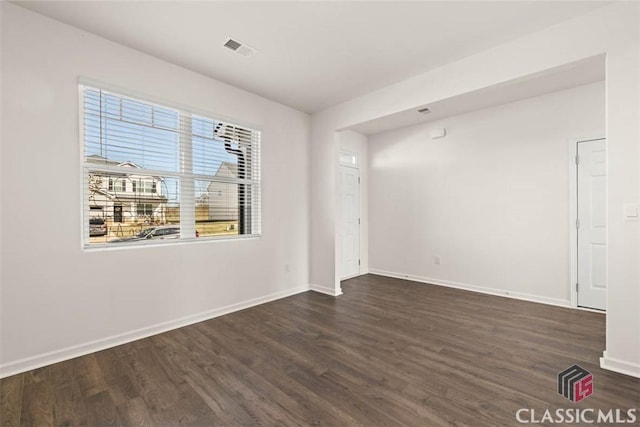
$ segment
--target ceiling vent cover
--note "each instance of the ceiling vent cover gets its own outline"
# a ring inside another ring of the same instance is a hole
[[[431,110],[429,108],[425,107],[423,108],[421,108],[417,110],[419,113],[423,114],[427,114],[431,113]]]
[[[241,42],[231,38],[229,38],[224,44],[224,46],[233,51],[243,56],[248,57],[253,55],[256,51],[255,49]]]

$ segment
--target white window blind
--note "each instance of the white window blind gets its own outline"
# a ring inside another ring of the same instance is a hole
[[[255,236],[260,234],[260,132],[246,127],[97,88],[81,85],[83,137],[83,239],[85,246],[111,246],[221,237]]]

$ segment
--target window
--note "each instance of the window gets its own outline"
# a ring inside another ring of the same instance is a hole
[[[140,189],[139,191],[143,193],[156,193],[156,183],[152,181],[141,181],[140,184]]]
[[[84,246],[91,247],[140,243],[139,233],[150,227],[167,227],[182,240],[222,237],[260,236],[260,173],[259,166],[260,132],[246,127],[218,120],[208,116],[157,104],[94,87],[81,86],[83,107],[84,239]],[[89,233],[89,216],[90,206],[102,206],[108,232],[101,237]],[[131,192],[127,192],[127,182],[131,182]]]
[[[339,155],[340,164],[348,166],[358,167],[358,156],[357,154],[344,151],[341,151]]]
[[[138,204],[137,207],[137,215],[140,216],[152,216],[153,214],[153,205],[151,204]]]

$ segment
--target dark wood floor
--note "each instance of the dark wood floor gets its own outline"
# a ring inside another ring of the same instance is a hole
[[[520,408],[548,409],[565,408],[632,408],[640,405],[640,380],[599,369],[598,360],[604,347],[605,315],[548,306],[370,275],[343,282],[344,295],[337,298],[308,292],[104,351],[1,380],[1,426],[89,425],[218,426],[282,425],[375,426],[434,426],[457,425],[482,426],[517,425],[514,413]],[[594,373],[595,394],[576,405],[556,393],[556,374],[576,363]]]

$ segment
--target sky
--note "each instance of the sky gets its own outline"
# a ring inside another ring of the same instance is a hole
[[[144,169],[172,172],[180,172],[180,125],[192,127],[191,136],[194,174],[214,176],[222,162],[237,163],[237,157],[225,151],[223,142],[215,139],[213,129],[217,122],[212,119],[193,115],[183,118],[181,123],[179,111],[119,96],[92,88],[84,88],[85,136],[85,156],[97,155],[113,161],[124,162],[131,162]],[[177,178],[166,177],[162,193],[169,197],[169,202],[178,202],[179,186]],[[207,191],[208,181],[196,180],[196,197]]]

